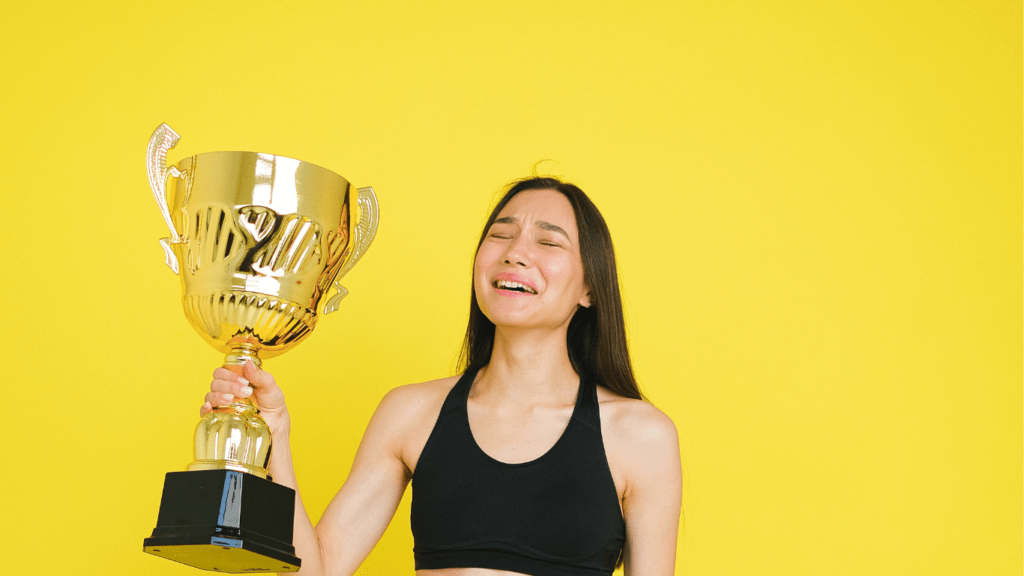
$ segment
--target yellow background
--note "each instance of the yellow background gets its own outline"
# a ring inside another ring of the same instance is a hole
[[[157,239],[167,235],[145,176],[145,146],[153,128],[165,121],[183,136],[169,160],[216,149],[282,153],[326,166],[379,194],[382,216],[377,242],[345,281],[352,293],[305,344],[266,365],[286,387],[293,415],[296,468],[309,510],[317,517],[344,479],[362,430],[380,397],[393,386],[450,375],[465,322],[474,242],[498,187],[538,167],[579,183],[604,210],[616,242],[636,370],[648,394],[680,427],[686,483],[677,572],[691,575],[1021,574],[1022,556],[1022,17],[1020,2],[795,1],[552,2],[328,2],[288,9],[285,2],[18,2],[5,6],[0,22],[0,287],[4,309],[0,572],[22,574],[193,574],[190,569],[141,553],[155,522],[164,473],[185,468],[201,398],[220,357],[192,331],[181,313],[178,279],[165,267]],[[407,500],[361,574],[409,574],[412,569]]]

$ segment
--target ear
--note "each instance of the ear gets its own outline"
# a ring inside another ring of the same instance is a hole
[[[589,308],[591,305],[591,299],[589,290],[588,288],[579,301],[579,305],[585,308]]]

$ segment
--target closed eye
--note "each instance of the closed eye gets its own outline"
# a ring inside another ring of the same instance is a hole
[[[488,237],[504,240],[512,239],[516,236],[518,231],[514,226],[503,223],[495,223],[489,230]]]

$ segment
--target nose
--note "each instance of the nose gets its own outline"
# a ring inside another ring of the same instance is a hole
[[[506,251],[504,259],[504,263],[524,267],[528,266],[529,259],[528,240],[522,235],[519,236],[510,242]]]

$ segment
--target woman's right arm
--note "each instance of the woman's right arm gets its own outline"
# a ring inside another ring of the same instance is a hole
[[[249,363],[240,376],[224,368],[217,369],[200,413],[204,414],[215,406],[226,405],[236,397],[245,398],[252,394],[272,432],[273,446],[269,470],[275,482],[292,488],[297,492],[293,541],[297,555],[303,562],[299,574],[312,576],[353,574],[382,536],[397,508],[411,475],[402,458],[403,439],[410,426],[408,403],[397,397],[396,391],[387,394],[371,419],[356,454],[349,476],[314,528],[303,505],[297,484],[290,449],[290,420],[283,394],[271,375]]]

